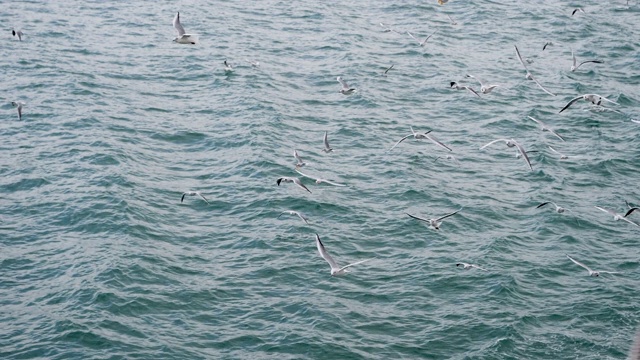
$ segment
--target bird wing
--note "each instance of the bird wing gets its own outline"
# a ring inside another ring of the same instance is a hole
[[[22,112],[22,105],[20,104],[19,103],[17,109],[19,116],[19,120],[21,120]]]
[[[509,140],[506,139],[499,139],[492,141],[486,144],[479,149],[481,150],[497,142],[503,141],[505,142]]]
[[[326,149],[330,149],[330,146],[328,140],[328,135],[326,131],[325,131],[323,139],[324,144],[325,148]]]
[[[367,261],[372,260],[370,259],[365,259],[367,260],[362,260],[357,262],[346,265],[340,268],[339,271],[342,271],[349,267],[366,262]]]
[[[575,67],[575,69],[579,68],[581,66],[586,63],[596,63],[600,64],[604,63],[603,61],[599,60],[587,60],[580,63],[580,64]],[[574,61],[574,67],[575,65],[575,59]]]
[[[208,204],[209,204],[209,202],[202,194],[198,193],[199,196]]]
[[[542,122],[530,116],[527,117],[529,118],[538,124],[542,127],[545,127],[545,124]]]
[[[561,113],[572,105],[572,104],[581,99],[583,99],[583,96],[579,96],[569,101],[559,112],[560,113]]]
[[[602,211],[610,214],[611,215],[616,216],[617,214],[611,210],[605,209],[598,206],[596,206],[594,207]]]
[[[409,137],[413,136],[415,134],[410,134],[402,138],[392,146],[393,147],[388,150],[389,151],[391,151],[392,150],[403,141]]]
[[[337,77],[337,81],[341,84],[343,89],[349,89],[349,86],[341,77]]]
[[[339,271],[340,268],[335,261],[328,253],[325,249],[323,244],[322,243],[318,234],[316,234],[316,243],[319,253],[324,260],[328,262],[333,272],[334,270]]]
[[[178,36],[181,36],[185,34],[186,33],[183,27],[180,22],[179,11],[174,18],[173,23],[174,28],[177,30],[178,34]]]
[[[436,220],[436,222],[437,222],[446,218],[454,215],[458,213],[461,210],[457,210],[457,211],[451,213],[440,217],[434,220]]]
[[[408,31],[407,30],[407,34],[412,38],[415,40],[420,41],[418,40]]]
[[[425,133],[425,135],[426,137],[437,145],[449,151],[451,151],[453,150],[435,138],[431,135],[427,133]]]
[[[297,151],[298,150],[294,150],[294,156],[296,160],[298,160],[299,163],[302,163],[303,162]]]
[[[474,264],[471,264],[471,268],[472,267],[485,271],[487,271],[487,270],[481,267]]]
[[[565,141],[564,138],[557,133],[552,129],[547,127],[547,130],[554,135],[560,139],[560,140]]]
[[[437,30],[435,31],[431,34],[425,38],[426,39],[419,44],[422,46],[426,45],[427,41],[435,34],[437,33]]]
[[[428,219],[423,218],[416,216],[406,213],[409,217],[419,220],[429,223],[430,223],[430,220]]]
[[[544,206],[550,203],[551,202],[545,202],[540,204],[535,208],[539,208]]]
[[[550,95],[554,96],[558,96],[557,95],[551,92],[539,83],[540,82],[536,79],[530,74],[530,78],[545,92]]]
[[[182,203],[187,193],[185,193],[187,192],[183,193],[181,199],[181,203]]]
[[[480,96],[473,88],[466,86],[463,87],[465,88],[470,92],[474,94],[478,97],[480,97]]]
[[[528,69],[525,63],[522,58],[520,53],[516,45],[514,45],[518,59],[525,69],[526,70],[528,71]]]
[[[631,208],[625,213],[624,217],[626,217],[632,213],[633,213],[633,211],[640,209],[636,207],[633,207]]]
[[[567,254],[565,254],[571,261],[580,266],[588,270],[590,273],[594,271],[592,270],[588,267],[582,263],[574,259]]]
[[[627,222],[636,226],[640,226],[640,225],[624,217],[621,218],[621,219]]]
[[[483,83],[484,82],[480,79],[472,75],[468,74],[465,76],[471,78],[478,80],[477,81],[480,83],[481,87],[484,86]]]
[[[305,186],[305,185],[301,183],[300,179],[296,178],[293,178],[293,182],[300,187],[304,189],[310,193],[312,192]]]
[[[307,224],[309,224],[307,218],[300,213],[296,211],[294,211],[295,216],[296,215],[301,219]]]
[[[324,179],[321,179],[321,182],[324,182],[331,185],[336,186],[342,187],[346,187],[347,185],[334,182]]]
[[[386,73],[394,67],[394,64],[393,64],[383,72],[385,73],[383,74],[388,74]]]
[[[516,146],[520,152],[530,168],[530,170],[533,170],[529,159],[527,154],[525,150],[519,143],[514,140],[511,140]]]
[[[310,176],[309,176],[301,172],[296,168],[295,171],[302,176],[308,178],[313,179],[314,181],[318,178]]]

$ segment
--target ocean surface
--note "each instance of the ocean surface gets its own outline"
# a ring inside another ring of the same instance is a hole
[[[625,214],[628,204],[640,206],[640,122],[640,52],[640,4],[636,1],[450,1],[443,6],[433,1],[76,1],[6,1],[1,11],[0,53],[0,359],[625,359],[640,321],[640,227],[599,210],[596,206]],[[316,248],[315,233],[339,265],[367,259],[344,276],[333,276]],[[198,35],[196,45],[175,44],[172,20],[178,10],[187,33]],[[481,96],[449,88],[452,80],[480,91],[479,83],[466,73],[500,86]],[[429,133],[453,150],[410,137],[389,152],[389,148],[412,130]],[[305,162],[301,172],[347,185],[341,188],[302,177],[295,172],[294,148]],[[596,106],[581,100],[559,113],[569,100],[592,92],[615,102]],[[532,168],[502,141],[479,149],[495,139],[514,139],[526,149]],[[406,214],[433,219],[460,209],[436,230]],[[530,72],[554,97],[526,78],[513,46],[517,46]],[[592,277],[565,254],[594,269],[621,272]],[[602,60],[570,72],[572,49],[578,60]],[[291,183],[275,183],[279,177],[299,176],[311,193]],[[338,75],[358,90],[353,95],[342,95]],[[566,140],[542,130],[529,116],[544,122]],[[455,267],[461,262],[477,264],[487,271]],[[285,210],[301,211],[310,221],[283,214]],[[325,130],[334,152],[322,152]],[[185,191],[200,191],[209,203],[194,195],[180,199]],[[556,213],[553,205],[535,208],[550,200],[568,211]],[[20,121],[12,100],[25,102]],[[22,42],[11,35],[11,26],[24,32]],[[639,211],[625,218],[640,224]],[[562,160],[549,146],[569,157]],[[235,68],[225,72],[225,59]],[[418,43],[433,33],[424,47]]]

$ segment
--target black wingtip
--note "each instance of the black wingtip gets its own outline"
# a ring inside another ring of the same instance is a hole
[[[278,178],[280,179],[276,179],[278,180],[276,181],[278,186],[280,186],[280,184],[282,180],[282,178]]]

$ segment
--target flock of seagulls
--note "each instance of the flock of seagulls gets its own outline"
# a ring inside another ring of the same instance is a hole
[[[372,260],[367,259],[354,262],[341,267],[327,251],[317,232],[315,240],[318,253],[330,266],[331,276],[347,274],[348,268]],[[468,74],[464,77],[478,81],[479,91],[470,86],[451,81],[450,88],[465,91],[478,98],[488,95],[501,86],[489,83],[473,75]],[[398,140],[388,151],[392,150],[409,138],[416,140],[427,140],[445,151],[452,152],[452,148],[434,137],[431,130],[417,132],[410,126],[411,132]],[[502,142],[509,148],[516,148],[518,157],[524,160],[529,170],[533,172],[533,167],[527,151],[522,144],[512,138],[500,138],[483,145],[479,150],[483,150],[494,144]],[[295,148],[293,154],[296,161],[294,170],[303,178],[311,179],[318,185],[322,183],[342,188],[348,185],[303,173],[300,168],[307,166]],[[558,113],[562,113],[578,101],[583,100],[597,106],[605,104],[619,105],[618,103],[603,96],[595,94],[584,94],[571,99]],[[177,34],[173,41],[179,44],[188,44],[193,45],[197,43],[197,37],[186,32],[180,21],[179,11],[173,19],[173,26]],[[546,94],[554,97],[558,95],[546,88],[532,73],[527,62],[523,58],[518,47],[514,45],[516,57],[524,69],[526,79],[531,81]],[[433,218],[427,218],[406,213],[411,218],[426,223],[431,230],[440,230],[443,221],[459,213],[461,209]],[[627,218],[639,208],[628,204],[628,210],[623,214],[596,205],[595,208],[612,216],[615,221],[622,220],[637,227],[640,225]],[[408,31],[402,33],[380,22],[383,32],[407,35],[418,43],[419,47],[426,47],[428,43],[439,31],[434,31],[421,40]],[[283,176],[275,180],[278,186],[284,183],[291,183],[305,192],[312,193],[299,177]],[[587,270],[590,277],[598,277],[602,274],[621,274],[615,271],[596,271],[565,253],[571,262]],[[565,138],[542,121],[528,115],[529,119],[539,125],[541,131],[548,132],[560,141],[565,142]],[[571,47],[572,64],[569,71],[574,72],[586,64],[603,64],[604,61],[595,59],[578,62]],[[339,75],[336,79],[340,86],[339,93],[345,95],[355,94],[358,90],[350,85]],[[284,210],[278,215],[278,219],[285,215],[296,216],[306,224],[310,221],[304,214],[294,210]],[[187,191],[182,194],[180,202],[184,202],[185,197],[200,197],[206,204],[210,204],[207,198],[198,191]],[[551,201],[545,201],[535,207],[541,208],[552,204],[556,213],[563,213],[568,210]],[[454,264],[466,270],[475,269],[486,271],[488,270],[476,264],[461,262]],[[328,154],[335,151],[330,145],[326,130],[323,135],[323,152]],[[17,109],[18,119],[22,121],[24,102],[14,100],[11,105]],[[559,156],[561,160],[569,159],[569,156],[562,154],[550,145],[547,145],[551,152]],[[22,41],[24,34],[21,30],[12,29],[12,35]],[[227,73],[235,70],[225,59],[223,68]],[[389,76],[394,64],[384,70],[382,76]],[[585,12],[579,7],[572,11],[571,16]],[[542,51],[555,44],[549,41],[544,44]],[[254,67],[260,66],[259,62],[246,60]],[[457,24],[447,13],[446,15],[453,26]],[[446,158],[456,160],[452,155],[447,155]],[[439,0],[439,4],[445,4],[446,0]]]

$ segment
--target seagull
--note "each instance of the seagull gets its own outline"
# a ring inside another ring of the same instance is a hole
[[[297,150],[294,149],[294,151],[293,155],[297,161],[296,166],[296,168],[302,167],[307,164],[303,161],[302,160],[297,151]]]
[[[393,64],[383,72],[382,76],[386,77],[389,70],[390,71],[394,66],[394,64]]]
[[[21,120],[22,114],[22,109],[24,105],[27,105],[23,102],[18,101],[16,102],[11,102],[12,106],[17,107],[18,114],[19,116],[19,120]]]
[[[425,40],[421,41],[413,36],[408,30],[407,33],[410,37],[419,42],[420,46],[423,47],[424,47],[429,39],[436,33],[437,33],[437,30],[435,31],[424,39]]]
[[[589,272],[589,276],[596,277],[597,277],[602,273],[615,274],[619,274],[619,272],[601,271],[594,271],[585,265],[569,256],[568,254],[565,254],[567,257],[569,259],[576,264],[584,268]]]
[[[327,153],[332,152],[333,150],[330,146],[328,140],[328,135],[326,130],[323,137],[324,148],[325,149],[321,150]]]
[[[530,161],[524,148],[518,143],[515,140],[511,139],[498,139],[488,143],[480,148],[481,150],[497,142],[504,141],[507,146],[510,147],[517,147],[518,150],[527,163],[531,171],[532,169],[533,171]]]
[[[228,63],[226,59],[225,59],[223,63],[225,67],[225,72],[230,72],[234,71],[233,67]]]
[[[22,36],[24,35],[22,31],[20,30],[16,30],[12,28],[12,34],[14,37],[17,36],[20,42],[22,40]]]
[[[317,183],[316,184],[326,183],[330,185],[343,187],[347,187],[346,186],[345,184],[336,183],[322,178],[314,177],[304,174],[297,169],[295,171],[302,176],[313,180]]]
[[[316,232],[316,245],[321,257],[328,262],[331,268],[331,276],[342,275],[348,272],[346,269],[350,267],[364,262],[369,261],[369,259],[363,260],[340,267],[330,255],[329,255],[320,239],[319,235]]]
[[[535,208],[539,208],[543,207],[548,204],[553,204],[555,207],[555,211],[558,213],[564,213],[566,210],[569,211],[571,210],[566,209],[559,206],[553,202],[545,202],[540,204]]]
[[[429,219],[423,218],[406,213],[409,217],[426,222],[429,224],[429,228],[431,228],[435,230],[439,230],[442,222],[441,220],[456,214],[460,211],[463,209],[461,209],[452,213],[433,219]]]
[[[571,48],[572,58],[572,65],[570,69],[571,72],[573,72],[579,68],[581,66],[586,63],[596,63],[600,64],[604,63],[603,61],[599,60],[588,60],[584,61],[577,65],[577,60],[574,53],[572,49]]]
[[[466,77],[473,78],[477,80],[480,84],[481,86],[481,90],[480,88],[481,93],[486,94],[490,93],[493,89],[499,86],[500,85],[484,85],[483,81],[471,75],[467,74]]]
[[[431,132],[431,130],[424,133],[417,133],[412,129],[414,128],[410,127],[412,132],[412,134],[410,134],[402,138],[391,147],[388,151],[392,150],[403,141],[408,138],[412,136],[417,140],[422,139],[428,139],[427,134]]]
[[[341,76],[339,76],[338,75],[337,80],[342,86],[341,90],[339,92],[345,95],[347,95],[351,94],[356,91],[356,88],[352,88],[343,80]]]
[[[294,215],[299,217],[301,219],[307,224],[309,224],[308,222],[308,218],[299,212],[297,211],[290,210],[286,210],[282,212],[281,212],[278,218],[284,214]]]
[[[446,14],[446,15],[449,19],[451,23],[451,25],[457,25],[457,22],[454,21],[450,16],[451,15]]]
[[[586,94],[575,98],[569,101],[559,112],[560,113],[567,109],[568,108],[574,103],[579,100],[584,99],[582,100],[588,101],[595,105],[601,105],[602,101],[603,100],[604,100],[613,104],[618,105],[620,105],[619,104],[613,101],[606,99],[606,98],[596,94]]]
[[[581,8],[577,8],[573,10],[571,16],[575,15],[576,12],[580,12],[585,13],[585,11]]]
[[[487,270],[479,266],[478,265],[461,262],[462,263],[456,263],[456,267],[463,266],[464,271],[465,270],[469,270],[473,268],[476,268],[484,271],[488,271]]]
[[[450,87],[455,89],[458,90],[467,90],[478,97],[480,97],[480,95],[472,88],[468,86],[464,86],[460,85],[456,82],[450,82]]]
[[[286,183],[291,182],[295,184],[310,193],[312,192],[303,184],[301,182],[297,177],[282,177],[277,179],[277,184],[279,187],[281,182],[285,182]]]
[[[640,225],[625,218],[626,215],[622,215],[615,212],[611,210],[605,209],[598,206],[596,206],[594,207],[604,212],[608,213],[614,217],[614,221],[623,220],[627,222],[636,226],[640,226]],[[627,214],[630,214],[630,211],[628,211]]]
[[[562,137],[544,123],[541,121],[534,118],[530,116],[528,116],[529,118],[541,126],[541,129],[544,133],[544,131],[548,131],[560,139],[560,140],[565,141]]]
[[[181,199],[181,204],[184,200],[185,196],[198,196],[202,198],[207,204],[209,204],[208,200],[198,191],[188,191],[183,193]]]
[[[177,36],[173,41],[181,44],[195,44],[195,38],[193,35],[187,34],[186,33],[183,27],[180,22],[180,18],[179,11],[174,18],[173,23],[173,25],[176,30],[178,34],[178,38]]]
[[[545,92],[550,95],[555,96],[557,95],[544,88],[534,77],[533,77],[522,58],[518,49],[517,46],[514,45],[518,59],[525,69],[526,71],[525,78],[528,80],[532,80]]]

